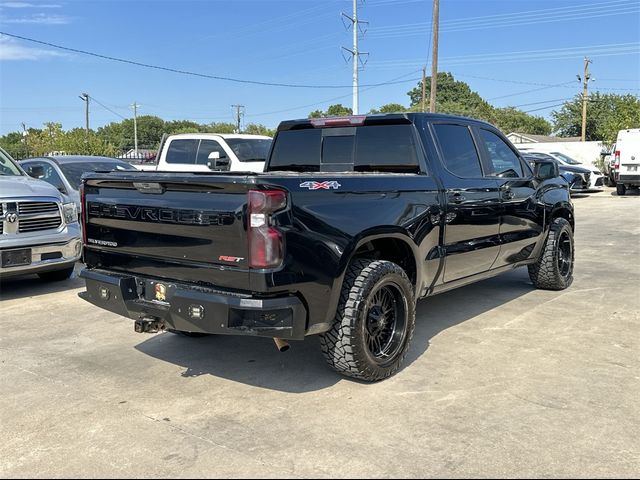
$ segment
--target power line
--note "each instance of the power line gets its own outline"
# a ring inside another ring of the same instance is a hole
[[[128,119],[126,117],[113,110],[92,96],[90,96],[91,100],[92,100],[106,110],[119,117],[124,120]]]
[[[31,38],[0,31],[0,34],[14,38],[51,47],[62,50],[112,61],[152,69],[185,75],[237,83],[267,86],[293,88],[324,89],[331,89],[352,88],[352,85],[309,85],[259,81],[255,80],[239,79],[238,78],[207,74],[150,64],[96,53],[74,48],[59,45]],[[363,87],[374,87],[386,85],[388,83],[377,83],[379,84],[360,85]]]

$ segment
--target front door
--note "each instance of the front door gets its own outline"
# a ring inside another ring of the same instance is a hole
[[[532,254],[536,244],[542,235],[544,223],[544,210],[535,200],[536,184],[531,171],[524,163],[519,156],[497,132],[483,128],[477,128],[476,132],[488,177],[497,180],[499,189],[501,202],[500,241],[501,247],[494,268],[522,261],[528,259]]]

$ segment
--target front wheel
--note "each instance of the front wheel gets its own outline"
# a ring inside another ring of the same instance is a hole
[[[565,218],[555,218],[552,223],[542,252],[536,263],[532,264],[528,266],[529,275],[532,282],[536,288],[550,290],[562,290],[570,286],[573,280],[574,258],[574,247],[573,230],[570,223]]]
[[[343,285],[339,304],[333,326],[330,330],[321,336],[321,347],[326,360],[333,369],[347,376],[371,382],[385,379],[397,372],[408,351],[415,327],[415,303],[413,286],[402,268],[392,262],[380,260],[359,259],[352,262],[347,269]]]

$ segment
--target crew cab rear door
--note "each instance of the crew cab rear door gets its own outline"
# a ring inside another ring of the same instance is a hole
[[[431,128],[440,157],[440,174],[446,197],[444,242],[445,262],[443,278],[445,282],[454,281],[471,275],[489,270],[498,256],[499,250],[500,198],[497,179],[485,176],[480,159],[480,154],[474,140],[471,128],[464,124],[447,121],[431,123]]]

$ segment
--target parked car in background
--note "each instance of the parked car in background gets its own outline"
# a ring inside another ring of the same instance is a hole
[[[586,165],[561,152],[556,151],[548,152],[543,152],[533,149],[525,148],[521,148],[522,154],[533,155],[547,155],[557,160],[560,166],[578,167],[590,170],[588,186],[587,188],[591,190],[596,190],[600,189],[604,186],[605,176],[600,170],[590,165]]]
[[[64,156],[48,156],[25,159],[19,163],[30,176],[41,179],[57,188],[65,196],[79,207],[80,203],[79,187],[81,178],[84,173],[102,171],[118,171],[137,170],[127,162],[109,157],[95,156],[76,156],[66,155]]]
[[[616,146],[614,152],[614,175],[616,183],[616,190],[618,195],[625,195],[626,191],[629,187],[640,188],[640,128],[632,129],[620,130],[617,137]]]
[[[560,175],[569,185],[570,191],[573,193],[585,193],[593,190],[589,188],[591,171],[582,167],[565,165],[557,159],[551,155],[537,152],[535,153],[526,152],[523,157],[533,169],[536,161],[544,160],[556,163],[559,167]]]
[[[271,137],[256,135],[192,133],[172,135],[163,138],[157,156],[157,162],[149,164],[139,163],[134,164],[137,169],[147,171],[180,172],[202,172],[221,171],[244,172],[262,172],[272,141]]]
[[[59,191],[48,183],[28,176],[24,171],[5,151],[0,149],[0,278],[4,279],[16,275],[36,273],[44,280],[62,280],[70,277],[74,270],[75,263],[80,257],[82,246],[77,206],[63,197]]]

